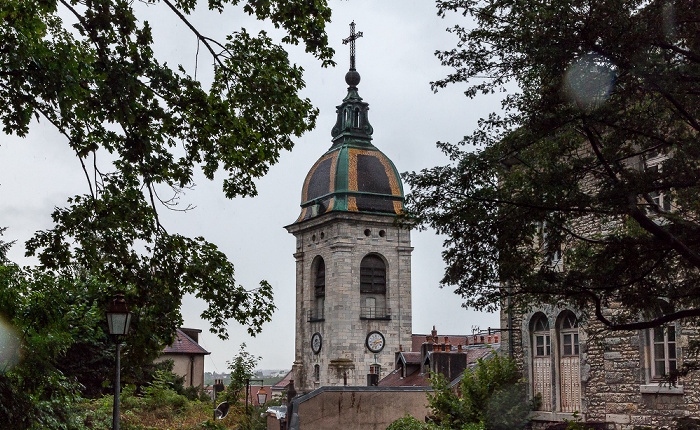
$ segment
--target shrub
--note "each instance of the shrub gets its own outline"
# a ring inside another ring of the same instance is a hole
[[[411,416],[407,415],[391,423],[385,430],[425,430],[426,426],[418,420]]]
[[[513,430],[523,428],[528,422],[528,417],[531,406],[526,400],[525,384],[521,379],[514,359],[495,354],[492,358],[477,360],[476,366],[465,371],[459,387],[460,395],[453,391],[442,375],[432,375],[431,381],[434,392],[428,395],[430,407],[435,417],[435,421],[443,427],[460,429],[471,428],[478,424],[489,430]]]

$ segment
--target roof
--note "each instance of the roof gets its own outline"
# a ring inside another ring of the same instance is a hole
[[[400,359],[405,365],[421,365],[421,352],[402,352],[397,353],[396,363],[397,365]]]
[[[282,390],[286,388],[289,384],[292,379],[293,375],[291,369],[284,377],[284,378],[275,384],[270,387],[274,390]]]
[[[429,374],[427,373],[422,374],[418,371],[416,371],[404,378],[401,377],[401,369],[396,369],[379,381],[379,386],[388,387],[408,387],[412,386],[417,387],[430,387]]]
[[[175,340],[174,340],[172,345],[165,347],[162,354],[176,354],[189,355],[196,354],[206,355],[211,354],[203,348],[190,337],[181,330],[177,328]]]

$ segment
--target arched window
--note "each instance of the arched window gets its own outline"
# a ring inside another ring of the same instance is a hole
[[[324,319],[325,291],[325,284],[326,276],[324,259],[319,256],[314,261],[313,279],[314,285],[314,305],[309,320],[311,321]]]
[[[361,263],[360,270],[361,315],[361,318],[370,319],[385,319],[389,318],[389,312],[386,306],[386,267],[384,261],[377,255],[371,254],[364,257]]]
[[[358,128],[360,127],[360,113],[359,109],[355,109],[354,111],[353,120],[353,127]]]
[[[530,326],[532,345],[532,354],[533,358],[532,365],[533,393],[541,397],[541,403],[538,409],[544,411],[552,411],[552,382],[551,359],[551,342],[549,321],[543,313],[538,313],[533,316]]]
[[[581,407],[581,398],[579,344],[579,334],[578,321],[573,312],[567,310],[561,313],[558,319],[559,349],[559,381],[561,404],[561,411],[566,412],[573,412],[580,411]]]

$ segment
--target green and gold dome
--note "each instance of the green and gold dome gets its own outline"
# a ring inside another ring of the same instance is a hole
[[[360,74],[352,67],[345,77],[349,92],[337,110],[337,121],[332,130],[332,145],[328,151],[319,158],[307,175],[302,190],[301,205],[302,211],[296,222],[301,222],[334,211],[396,215],[403,212],[404,195],[400,176],[391,160],[371,143],[373,130],[368,120],[368,106],[358,94],[357,86],[360,81]]]

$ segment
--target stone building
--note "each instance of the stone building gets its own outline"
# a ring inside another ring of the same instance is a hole
[[[368,105],[359,95],[357,86],[361,78],[354,66],[354,55],[351,55],[351,67],[345,78],[348,88],[348,94],[337,108],[337,121],[331,132],[333,143],[311,168],[303,185],[300,217],[286,229],[296,237],[296,337],[293,370],[295,385],[300,392],[308,392],[321,386],[365,385],[393,369],[394,355],[401,345],[411,345],[411,243],[409,230],[393,225],[396,215],[402,213],[404,197],[400,176],[394,165],[372,142],[373,129],[369,122]],[[352,24],[351,45],[361,33],[355,34]]]
[[[700,419],[700,379],[696,371],[680,379],[676,385],[665,382],[667,375],[689,360],[697,361],[689,356],[688,341],[693,337],[697,338],[697,327],[683,320],[670,323],[662,327],[640,330],[610,331],[590,313],[570,309],[565,306],[533,305],[527,313],[501,311],[502,351],[516,358],[529,385],[529,398],[538,398],[535,414],[534,428],[545,428],[549,425],[566,420],[580,419],[590,423],[599,423],[603,428],[625,430],[647,428],[674,429],[678,419]],[[579,233],[601,234],[612,226],[583,220],[575,227]],[[612,321],[623,310],[613,303],[602,309],[603,316]],[[566,270],[566,263],[558,253],[553,260],[557,271]],[[664,193],[656,193],[654,197],[670,210],[670,203],[664,203]]]
[[[165,347],[160,356],[154,362],[161,362],[167,360],[172,360],[174,364],[173,369],[173,373],[185,378],[184,383],[185,387],[204,387],[204,356],[211,354],[198,344],[198,337],[202,330],[198,329],[185,328],[181,328],[176,330],[176,335],[172,345]]]
[[[551,424],[577,418],[587,422],[605,424],[608,429],[630,430],[646,426],[653,428],[674,428],[678,419],[686,417],[700,418],[700,380],[695,371],[681,378],[675,386],[662,382],[662,376],[681,365],[688,357],[687,344],[689,337],[697,335],[697,330],[680,323],[672,323],[662,328],[628,331],[607,331],[602,324],[587,316],[562,307],[539,306],[524,314],[510,316],[512,331],[503,331],[502,351],[515,357],[529,383],[529,397],[538,396],[541,400],[535,414],[535,428],[545,428]],[[604,312],[606,317],[612,318],[617,309],[613,306]],[[503,328],[508,328],[509,317],[505,311],[502,315]]]

